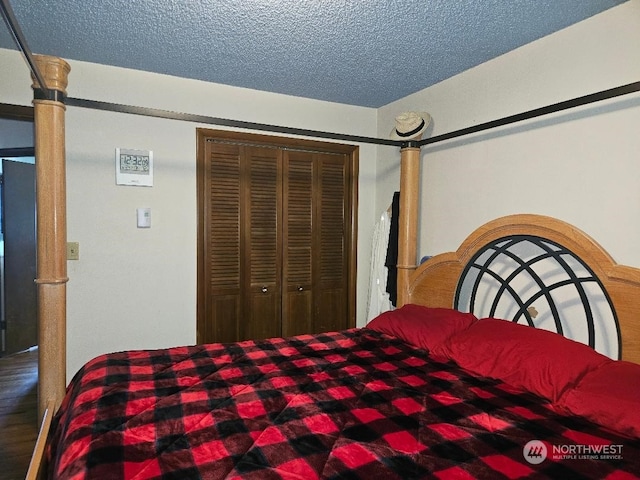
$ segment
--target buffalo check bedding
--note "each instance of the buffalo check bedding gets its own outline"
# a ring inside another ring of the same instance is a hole
[[[59,479],[349,479],[593,478],[630,479],[640,475],[640,442],[575,416],[562,415],[549,401],[499,380],[475,375],[443,357],[437,357],[398,338],[366,328],[338,332],[226,344],[211,344],[155,350],[131,351],[102,355],[87,363],[71,381],[49,441],[49,477]]]

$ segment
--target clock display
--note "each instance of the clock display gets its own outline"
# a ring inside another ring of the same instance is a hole
[[[144,155],[126,154],[120,153],[120,170],[122,173],[139,174],[148,175],[150,172],[150,164],[149,155]]]

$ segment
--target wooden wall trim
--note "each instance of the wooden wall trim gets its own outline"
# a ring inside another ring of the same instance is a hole
[[[0,118],[6,118],[14,120],[32,122],[34,119],[34,108],[30,106],[26,106],[9,104],[0,104]]]
[[[35,151],[34,147],[20,147],[16,148],[10,148],[0,149],[0,157],[4,158],[11,157],[31,157],[35,156]]]

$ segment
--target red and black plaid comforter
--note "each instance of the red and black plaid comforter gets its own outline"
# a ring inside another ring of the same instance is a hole
[[[627,479],[640,474],[640,444],[605,431],[581,419],[558,416],[543,400],[494,380],[476,378],[451,363],[441,363],[401,341],[367,329],[356,329],[336,333],[230,344],[215,344],[150,351],[133,351],[104,355],[88,363],[71,382],[53,431],[50,475],[62,479],[311,479],[523,478],[596,478]],[[606,445],[613,459],[604,459],[584,446]],[[540,460],[543,453],[538,446],[524,446],[535,439],[547,446],[547,458],[537,465],[525,459]],[[568,458],[561,459],[552,450],[557,446]],[[569,455],[571,445],[582,453]]]

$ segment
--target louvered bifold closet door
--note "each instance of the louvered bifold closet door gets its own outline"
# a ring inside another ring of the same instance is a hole
[[[312,290],[313,226],[313,193],[314,153],[284,150],[283,177],[284,186],[283,217],[283,251],[284,255],[283,268],[284,287],[282,303],[283,307],[282,324],[284,337],[313,332],[313,294]]]
[[[242,147],[245,153],[243,176],[246,186],[243,191],[243,208],[241,224],[244,228],[242,238],[242,268],[247,307],[243,314],[241,329],[241,339],[261,339],[281,335],[282,256],[282,237],[280,229],[282,210],[282,170],[281,151],[275,148],[251,147]]]
[[[348,228],[346,197],[345,193],[347,188],[346,155],[317,154],[314,193],[314,251],[312,267],[314,272],[314,330],[318,332],[339,330],[348,328],[348,256],[346,242],[346,236]]]
[[[357,196],[357,172],[353,150],[334,144],[289,139],[272,141],[271,137],[239,134],[235,132],[203,131],[199,132],[198,155],[199,242],[198,247],[198,341],[202,343],[242,341],[344,329],[355,326],[355,292],[354,203]]]
[[[210,287],[207,305],[206,318],[198,337],[204,342],[233,342],[241,340],[273,337],[281,335],[282,247],[278,227],[281,221],[281,155],[278,149],[246,146],[236,144],[207,142],[206,149],[208,164],[209,188],[206,193],[208,242],[206,255]]]
[[[241,169],[240,146],[207,142],[205,152],[208,187],[204,193],[206,231],[209,237],[205,243],[207,247],[205,253],[205,268],[209,286],[206,308],[206,316],[200,324],[198,336],[201,342],[229,342],[238,340],[242,303],[241,276],[241,230],[240,226],[241,206]]]

